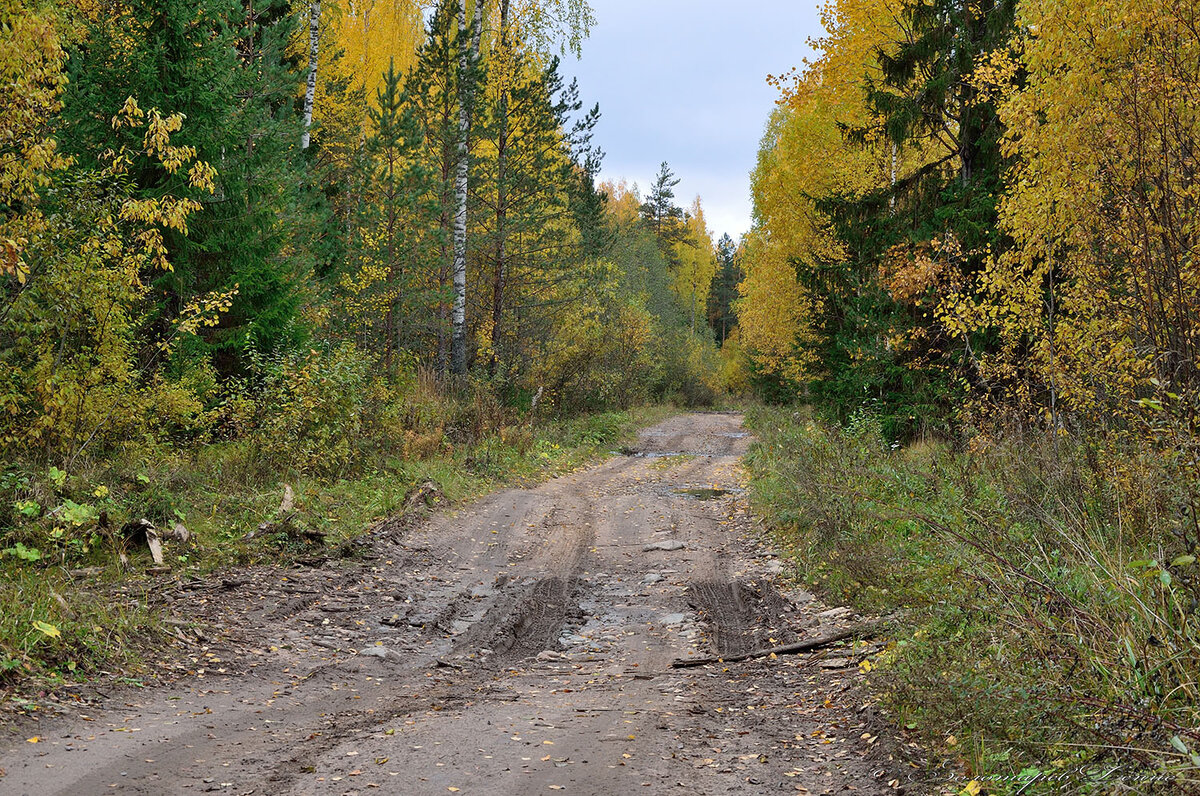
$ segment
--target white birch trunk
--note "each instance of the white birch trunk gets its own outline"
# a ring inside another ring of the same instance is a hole
[[[894,216],[895,212],[896,199],[894,190],[897,183],[897,165],[898,149],[896,143],[892,141],[891,146],[891,159],[890,182],[892,192],[889,198],[889,204],[890,214]]]
[[[309,58],[309,65],[304,106],[304,124],[301,142],[302,151],[308,149],[311,142],[311,130],[317,79],[320,25],[321,4],[320,0],[312,0],[310,7],[309,29],[310,33]]]
[[[469,143],[471,90],[468,74],[474,58],[477,39],[473,39],[471,49],[461,46],[467,29],[466,0],[459,0],[458,23],[460,42],[459,66],[460,70],[458,135],[456,156],[455,183],[455,211],[453,223],[453,258],[452,269],[453,291],[451,351],[451,372],[464,375],[467,371],[466,320],[467,272],[466,254],[467,240],[467,213],[469,166]]]

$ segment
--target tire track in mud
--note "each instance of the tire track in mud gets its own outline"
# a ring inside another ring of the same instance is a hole
[[[712,653],[718,656],[736,655],[775,645],[789,643],[797,639],[796,632],[779,621],[793,610],[792,604],[772,584],[735,581],[704,581],[691,583],[688,589],[689,603],[707,625],[713,648]]]

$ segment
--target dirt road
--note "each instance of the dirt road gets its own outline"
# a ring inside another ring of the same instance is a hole
[[[179,619],[205,615],[204,642],[187,635],[190,652],[178,677],[140,689],[123,689],[97,705],[0,737],[0,793],[15,796],[121,794],[512,794],[894,793],[904,788],[859,704],[857,656],[845,649],[757,662],[672,669],[674,659],[739,652],[825,633],[850,621],[845,611],[829,611],[802,591],[784,589],[780,563],[756,540],[742,491],[740,460],[748,441],[737,414],[679,416],[643,433],[638,451],[532,489],[504,491],[456,513],[443,513],[415,528],[383,527],[375,536],[368,559],[309,568],[263,569],[206,584],[177,587],[171,610]]]

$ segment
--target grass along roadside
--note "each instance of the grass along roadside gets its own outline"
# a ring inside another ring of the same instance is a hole
[[[841,429],[823,424],[805,412],[759,407],[747,415],[757,439],[747,459],[755,508],[791,556],[798,576],[833,600],[871,613],[905,612],[904,628],[873,664],[869,679],[892,719],[941,759],[950,761],[948,792],[1008,794],[1055,793],[1200,793],[1200,591],[1186,490],[1179,476],[1150,451],[1089,447],[1067,437],[1002,441],[980,438],[963,450],[931,441],[900,447],[884,439],[879,424],[863,414]]]
[[[264,479],[259,468],[247,467],[243,442],[210,445],[181,453],[124,477],[133,468],[81,469],[74,473],[52,469],[44,479],[28,476],[17,510],[38,507],[38,523],[24,531],[25,542],[11,539],[0,559],[0,686],[10,686],[10,698],[25,706],[27,694],[109,671],[135,675],[141,671],[140,650],[148,649],[163,630],[160,612],[149,607],[154,578],[145,573],[153,565],[147,550],[125,544],[117,527],[126,520],[149,516],[158,524],[181,521],[192,535],[187,544],[165,543],[165,558],[171,577],[198,577],[236,567],[313,555],[359,535],[399,510],[412,487],[434,480],[453,506],[505,486],[537,482],[592,464],[635,437],[637,431],[678,411],[662,405],[538,423],[503,426],[465,445],[432,444],[422,451],[410,443],[345,477],[308,475],[291,471]],[[294,525],[324,534],[324,547],[309,546],[285,533],[270,533],[246,540],[247,533],[275,515],[287,482],[294,492]]]

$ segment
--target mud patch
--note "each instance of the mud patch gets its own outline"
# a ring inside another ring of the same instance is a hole
[[[556,648],[564,625],[578,612],[578,580],[555,577],[549,577],[530,582],[515,582],[501,594],[483,616],[467,630],[455,644],[455,652],[464,655],[476,654],[483,649],[491,650],[493,664],[497,659],[514,661],[530,658],[545,650]]]
[[[795,611],[795,606],[768,583],[756,582],[708,582],[691,583],[688,594],[688,602],[706,624],[715,655],[736,655],[776,644],[786,644],[797,639],[787,617]]]

